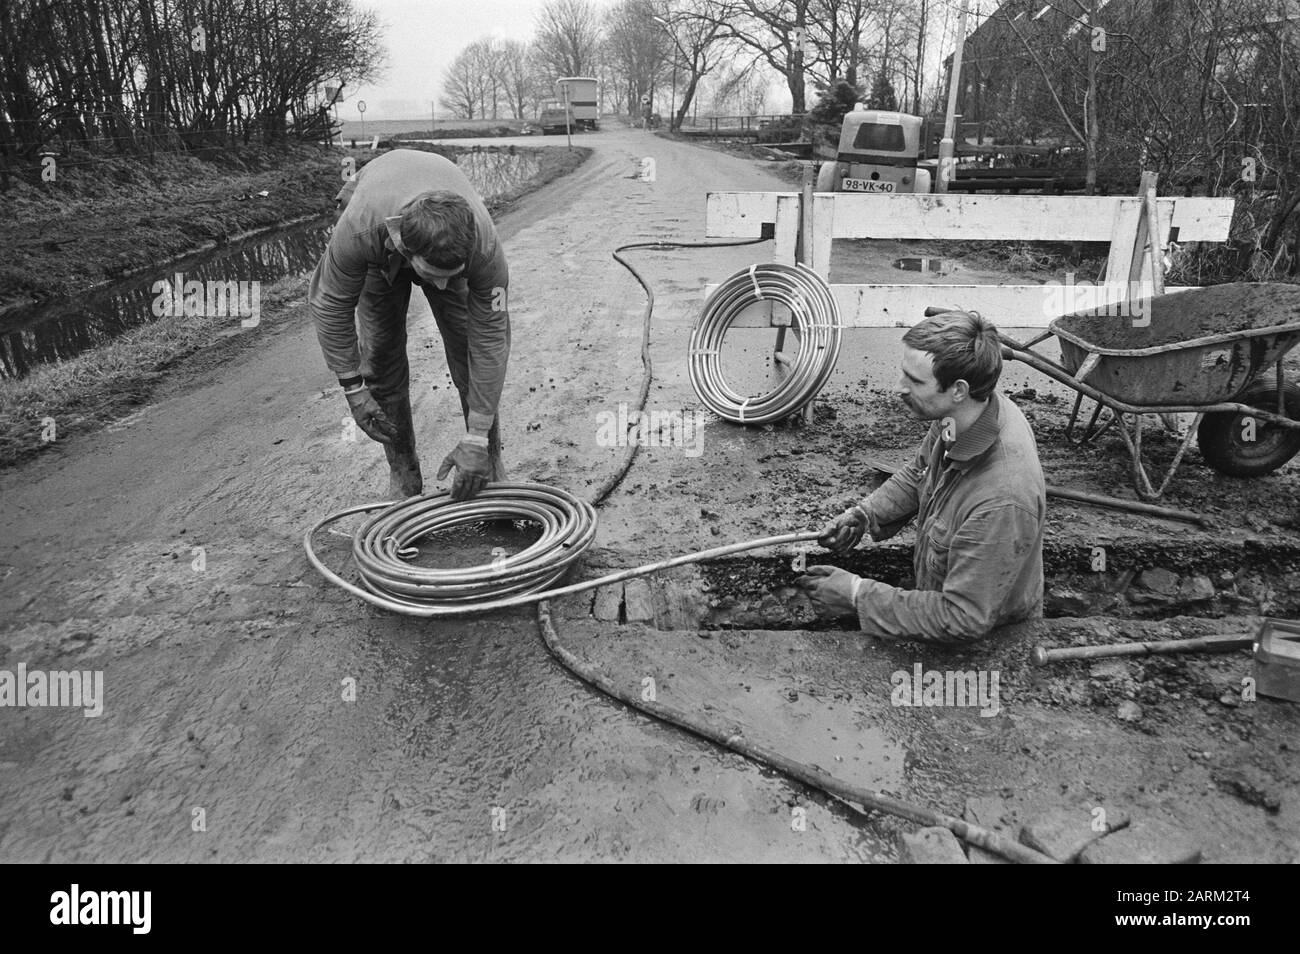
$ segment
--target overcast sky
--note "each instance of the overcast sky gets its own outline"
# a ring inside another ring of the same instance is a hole
[[[547,0],[360,0],[355,5],[374,10],[385,24],[385,43],[388,54],[388,69],[380,83],[345,92],[347,100],[339,110],[339,118],[353,121],[360,117],[355,105],[358,98],[367,101],[366,119],[403,119],[429,116],[430,100],[436,100],[441,92],[441,76],[449,64],[466,45],[484,35],[529,42],[534,32],[535,17]]]
[[[345,101],[338,110],[339,119],[354,121],[361,117],[355,106],[359,98],[367,103],[366,119],[399,119],[428,117],[431,102],[441,94],[441,78],[448,65],[467,44],[485,35],[530,41],[534,32],[536,16],[547,0],[355,0],[358,7],[374,10],[385,24],[384,41],[388,54],[386,75],[376,84],[345,90]],[[949,11],[958,5],[957,0],[931,0],[931,45],[946,25],[949,38],[955,33],[955,15]],[[939,52],[932,45],[927,59],[928,73],[937,74],[937,63],[952,50],[950,38]],[[780,83],[775,83],[770,108],[776,111],[789,108],[789,96]],[[971,0],[972,15],[982,7],[992,9],[993,0]],[[608,8],[611,0],[594,0],[599,8]],[[438,118],[444,118],[442,108],[438,107]],[[970,29],[978,19],[972,17]]]

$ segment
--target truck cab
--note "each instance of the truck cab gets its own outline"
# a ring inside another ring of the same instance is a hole
[[[924,157],[929,137],[928,123],[922,117],[893,111],[861,109],[845,114],[834,161],[823,162],[818,174],[816,190],[820,192],[907,193],[928,193],[932,191],[935,162]]]
[[[546,101],[542,106],[537,123],[545,136],[555,133],[562,134],[573,125],[573,117],[563,101]]]

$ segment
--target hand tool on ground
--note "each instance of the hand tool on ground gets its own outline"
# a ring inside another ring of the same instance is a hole
[[[1249,634],[1229,634],[1183,640],[1153,641],[1072,647],[1049,649],[1040,645],[1035,647],[1031,654],[1031,662],[1036,666],[1043,666],[1051,663],[1069,660],[1193,652],[1223,652],[1253,647],[1256,637]]]

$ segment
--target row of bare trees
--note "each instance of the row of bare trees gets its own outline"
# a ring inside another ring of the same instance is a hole
[[[731,100],[737,107],[763,105],[766,77],[774,74],[784,79],[796,114],[807,110],[809,82],[825,89],[841,78],[856,86],[868,78],[920,104],[923,75],[920,66],[929,0],[619,0],[598,6],[595,0],[551,0],[538,15],[533,40],[525,46],[483,38],[467,46],[445,71],[442,106],[463,118],[493,118],[505,111],[520,119],[553,95],[554,80],[561,76],[587,75],[599,77],[608,103],[635,115],[643,96],[660,93],[671,83],[677,108],[672,125],[678,127],[690,110],[706,76],[710,78],[715,101]],[[527,90],[523,95],[507,95],[508,87]]]
[[[292,126],[317,117],[322,89],[327,83],[355,83],[375,78],[382,58],[379,23],[373,14],[356,9],[351,0],[3,0],[0,4],[0,162],[26,161],[47,150],[123,154],[166,146],[182,148],[205,143],[281,139]]]
[[[974,57],[965,82],[963,112],[983,111],[993,133],[1011,141],[1029,138],[1069,146],[1078,156],[1091,188],[1101,175],[1136,183],[1138,170],[1153,169],[1167,186],[1186,187],[1212,195],[1239,195],[1238,233],[1251,235],[1255,251],[1276,264],[1279,255],[1289,258],[1285,271],[1300,272],[1300,71],[1300,10],[1293,0],[1156,0],[1144,3],[1097,0],[1021,0],[1004,4],[968,45]]]

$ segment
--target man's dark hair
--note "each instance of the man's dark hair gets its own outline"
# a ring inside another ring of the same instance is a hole
[[[940,389],[946,391],[956,380],[963,379],[968,383],[970,396],[975,400],[984,400],[992,394],[998,382],[1002,367],[1001,346],[995,326],[975,312],[954,311],[928,318],[907,331],[902,340],[905,345],[932,355],[935,378]]]
[[[475,238],[475,224],[472,210],[465,198],[453,192],[442,190],[424,192],[402,207],[400,233],[403,246],[408,253],[424,260],[437,269],[454,269],[467,261]]]

